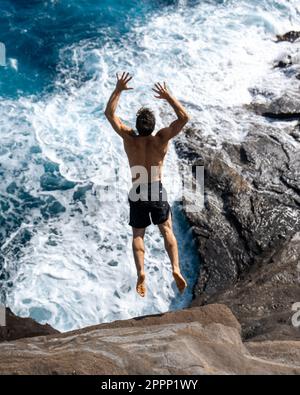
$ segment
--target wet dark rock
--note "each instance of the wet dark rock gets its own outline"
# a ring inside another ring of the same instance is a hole
[[[290,31],[282,35],[276,35],[277,41],[278,42],[287,41],[293,43],[300,38],[300,31]]]
[[[260,115],[279,120],[291,121],[300,119],[300,95],[285,94],[285,95],[267,101],[263,103],[255,102],[246,107]]]
[[[298,130],[295,130],[290,133],[290,134],[296,141],[300,142],[300,126],[298,123]]]
[[[276,63],[275,62],[274,68],[285,68],[292,65],[293,63],[292,57],[293,56],[289,55],[285,58],[286,59],[280,60]]]
[[[270,285],[263,276],[267,273],[275,275],[279,273],[285,262],[274,258],[287,248],[288,253],[292,253],[291,240],[300,230],[300,143],[291,135],[296,132],[295,127],[287,125],[285,129],[271,124],[265,127],[253,125],[244,141],[239,144],[225,142],[219,149],[205,143],[205,137],[200,130],[193,130],[194,139],[189,139],[185,133],[178,137],[175,144],[178,155],[189,164],[204,163],[205,169],[205,207],[199,212],[186,214],[198,243],[201,264],[198,282],[195,288],[195,305],[221,301],[229,305],[242,323],[244,336],[248,338],[252,336],[265,336],[269,332],[276,336],[283,336],[287,326],[292,327],[287,316],[291,316],[291,307],[294,301],[300,301],[300,287],[292,282],[290,286],[283,281],[280,292],[266,293]],[[269,105],[273,112],[280,113],[283,109],[291,113],[298,111],[300,101],[279,100]],[[252,271],[258,275],[255,281],[266,285],[259,287],[255,285],[254,280],[244,287],[244,281],[250,281]],[[290,277],[295,279],[297,266],[290,264]],[[265,321],[260,319],[261,313],[259,305],[263,306]],[[276,314],[282,318],[282,324],[274,322]],[[251,330],[251,322],[258,326]]]
[[[299,272],[296,267],[299,262],[300,250],[300,233],[298,233],[288,242],[284,243],[282,248],[268,259],[262,259],[255,264],[242,280],[232,287],[209,298],[209,303],[216,303],[221,301],[229,307],[239,319],[242,326],[242,338],[247,341],[281,340],[300,339],[300,330],[292,325],[292,318],[293,314],[292,307],[294,303],[300,301]],[[193,306],[203,302],[203,297],[200,296],[193,301]]]
[[[300,111],[298,114],[297,112],[293,113],[280,113],[264,112],[266,113],[262,113],[262,115],[269,118],[276,119],[282,121],[288,121],[299,120],[300,118]]]
[[[46,335],[57,334],[60,333],[49,325],[42,325],[36,322],[30,318],[22,318],[18,317],[8,308],[6,308],[6,327],[0,327],[0,342],[7,341],[12,341],[18,339],[39,336]]]

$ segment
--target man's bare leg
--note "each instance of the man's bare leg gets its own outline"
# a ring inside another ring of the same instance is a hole
[[[177,240],[176,239],[173,231],[172,224],[171,216],[170,214],[168,220],[162,224],[158,225],[164,239],[165,248],[169,256],[172,266],[173,276],[175,280],[177,287],[182,294],[187,286],[187,284],[180,271],[179,260]]]
[[[140,296],[144,297],[146,293],[145,275],[144,266],[144,255],[145,251],[144,246],[144,242],[145,228],[132,228],[133,230],[133,238],[132,245],[134,258],[137,271],[137,276],[138,276],[136,288],[137,291]]]

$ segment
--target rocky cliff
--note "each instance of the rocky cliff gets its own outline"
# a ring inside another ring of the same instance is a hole
[[[193,305],[216,302],[226,303],[234,312],[242,324],[244,337],[277,338],[299,338],[299,331],[291,326],[292,305],[300,300],[300,290],[298,274],[298,267],[300,252],[300,138],[298,118],[300,120],[300,96],[296,88],[299,84],[297,76],[300,69],[297,65],[288,75],[295,87],[295,91],[278,95],[277,92],[253,90],[253,102],[245,107],[233,110],[242,119],[246,117],[252,121],[246,123],[245,138],[239,143],[225,141],[219,146],[200,129],[191,128],[176,140],[176,147],[179,157],[189,165],[203,165],[205,170],[205,208],[195,213],[186,212],[198,243],[201,265],[198,282],[195,288],[195,299]]]
[[[223,305],[210,305],[202,307],[196,307],[180,311],[100,325],[64,334],[56,334],[0,343],[0,373],[5,374],[169,374],[300,374],[300,342],[287,341],[250,343],[244,344],[241,339],[239,323],[228,308]]]
[[[54,329],[49,325],[42,325],[30,318],[25,319],[14,315],[12,311],[8,307],[6,310],[6,326],[0,326],[0,342],[18,340],[16,339],[31,337],[54,334],[60,333]]]

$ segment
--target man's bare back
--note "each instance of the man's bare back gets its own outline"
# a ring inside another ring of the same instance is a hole
[[[146,186],[147,201],[140,197],[134,200],[129,192],[130,216],[130,222],[133,232],[133,251],[138,277],[136,289],[140,296],[144,297],[146,293],[144,262],[144,237],[146,227],[152,223],[158,226],[164,238],[165,247],[170,258],[174,278],[179,291],[183,292],[187,285],[180,271],[177,241],[173,233],[171,209],[166,197],[166,193],[161,181],[164,160],[169,146],[169,141],[181,131],[190,118],[184,108],[177,99],[170,94],[165,84],[156,83],[153,89],[158,99],[165,99],[175,111],[178,118],[167,127],[160,129],[154,136],[155,119],[154,115],[150,109],[141,108],[137,114],[136,127],[139,135],[135,134],[134,130],[123,123],[115,113],[120,96],[122,91],[131,89],[126,84],[133,78],[127,73],[123,73],[120,79],[117,73],[117,85],[110,98],[106,107],[105,114],[115,131],[122,137],[125,151],[127,155],[132,175],[133,185],[138,185],[138,189]],[[158,200],[153,200],[151,192],[155,185],[158,192]]]
[[[164,161],[169,145],[168,141],[162,141],[161,135],[157,134],[154,137],[153,135],[147,136],[142,136],[128,135],[123,140],[124,148],[127,155],[132,174],[132,180],[133,182],[137,181],[146,183],[161,180],[162,176],[162,170]],[[143,175],[139,174],[138,171],[139,167],[143,167],[145,170],[145,174],[147,178],[143,180]]]

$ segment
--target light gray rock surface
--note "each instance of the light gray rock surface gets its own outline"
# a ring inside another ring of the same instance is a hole
[[[156,316],[151,324],[151,317],[127,321],[119,327],[115,324],[110,327],[101,325],[69,333],[0,343],[0,373],[5,374],[260,374],[300,374],[299,358],[300,346],[299,342],[287,342],[276,342],[276,349],[271,348],[269,342],[250,345],[249,350],[242,342],[238,323],[228,308],[221,305],[210,305],[161,315],[158,322]],[[184,317],[178,318],[182,312]]]

